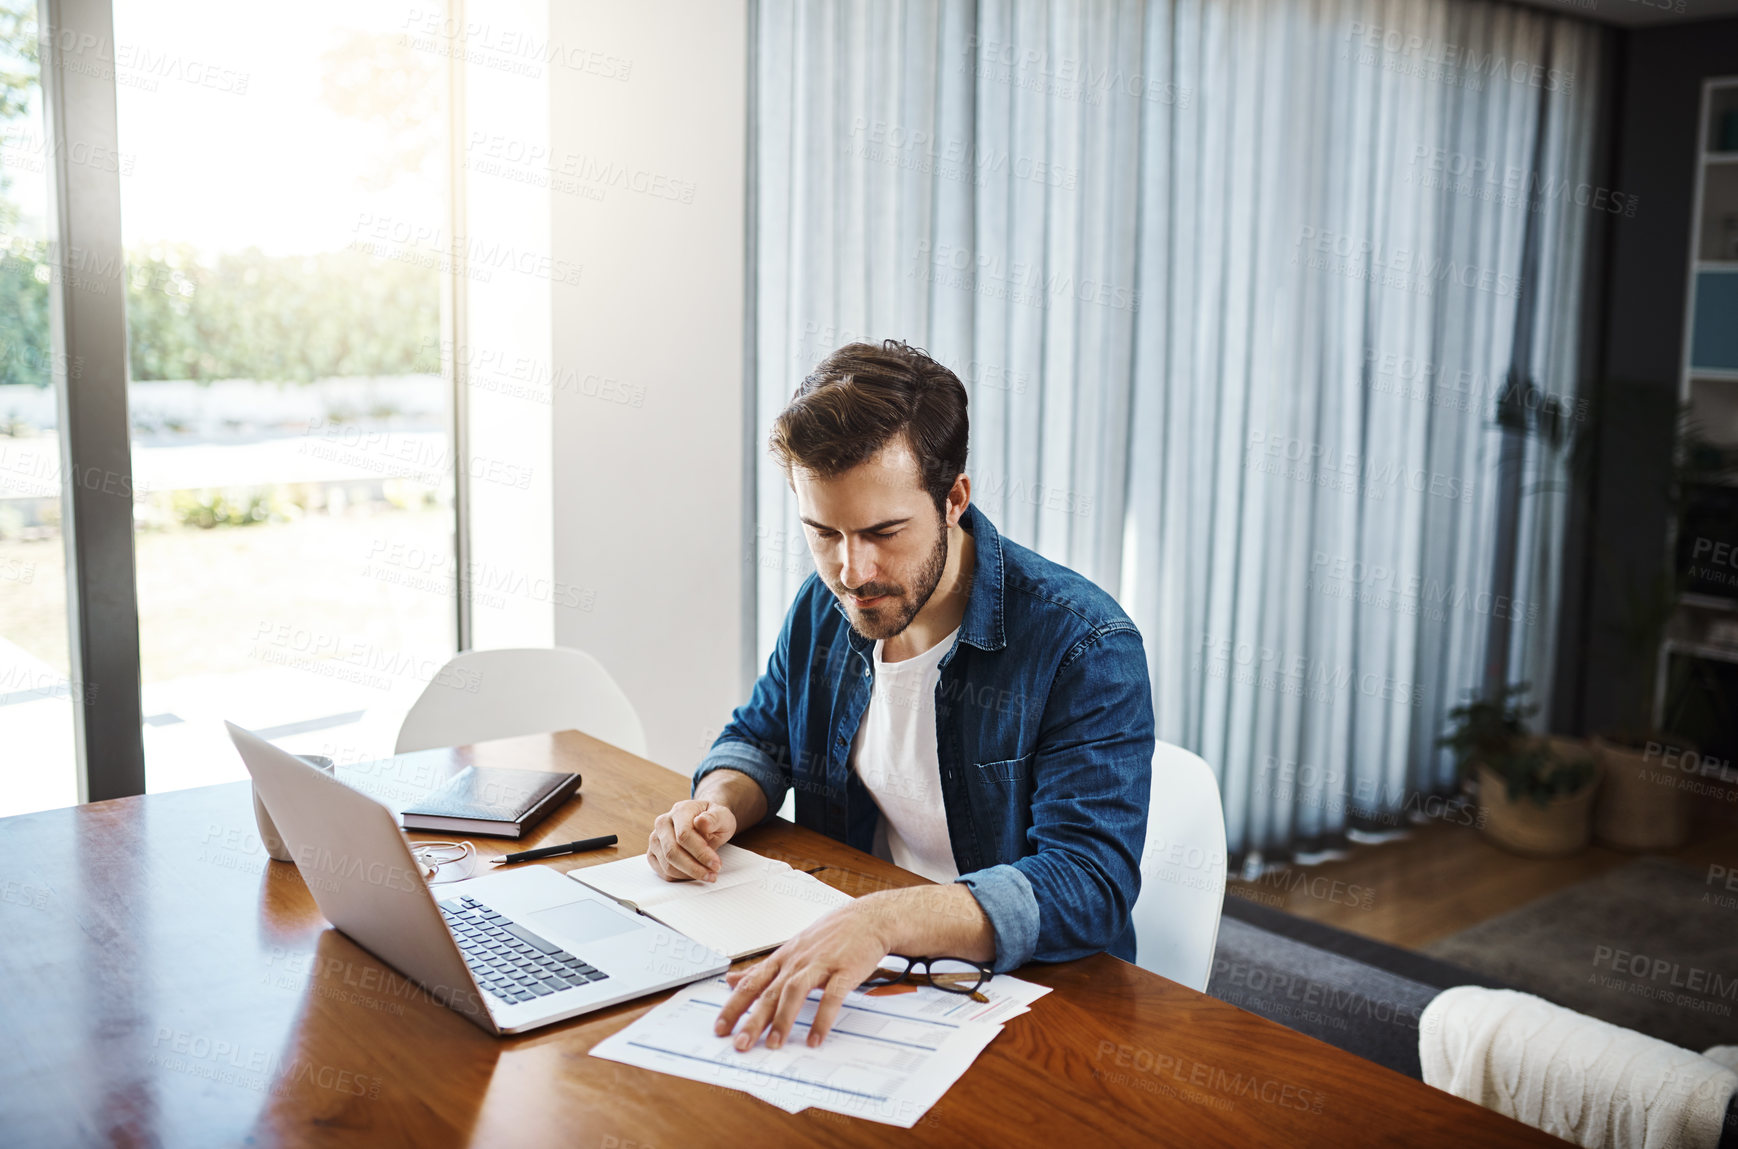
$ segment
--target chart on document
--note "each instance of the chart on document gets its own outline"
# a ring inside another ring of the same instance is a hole
[[[808,1031],[818,1004],[818,995],[806,1002],[783,1049],[769,1050],[762,1043],[746,1052],[736,1050],[730,1038],[716,1035],[712,1027],[732,990],[722,977],[692,984],[592,1050],[592,1055],[751,1093],[791,1113],[812,1107],[910,1128],[943,1095],[1002,1028],[998,1023],[912,1015],[919,1001],[881,1000],[854,992],[819,1049],[807,1046]]]

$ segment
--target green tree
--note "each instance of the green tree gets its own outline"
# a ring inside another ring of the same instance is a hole
[[[49,385],[53,379],[49,357],[49,301],[46,281],[37,279],[38,259],[23,240],[11,238],[8,249],[0,254],[0,304],[0,387],[17,384]]]
[[[130,370],[134,380],[247,378],[304,383],[323,377],[439,372],[439,262],[379,258],[357,247],[310,256],[270,257],[255,248],[225,253],[203,264],[184,243],[131,250],[125,259]],[[441,153],[443,75],[436,59],[389,36],[353,31],[322,55],[322,99],[338,113],[368,125],[378,133],[377,164],[355,178],[362,187],[376,190],[404,177],[432,179],[431,166]],[[7,195],[9,175],[0,169],[0,386],[52,383],[46,244],[14,234],[20,211]],[[40,80],[35,0],[0,0],[0,133],[29,118]]]
[[[0,0],[0,136],[12,135],[13,125],[27,119],[39,81],[38,27],[35,0]],[[11,178],[0,161],[0,234],[10,235],[17,222],[18,210],[8,195]]]
[[[439,277],[433,268],[377,258],[357,249],[307,256],[271,257],[254,248],[221,255],[209,266],[198,263],[187,246],[129,254],[128,302],[130,355],[133,378],[141,380],[250,378],[303,383],[324,377],[438,373]]]
[[[0,308],[0,386],[23,383],[46,385],[52,377],[48,357],[48,299],[46,282],[37,279],[38,254],[29,243],[14,235],[21,212],[9,195],[12,179],[0,155],[0,300],[7,301]],[[0,0],[0,138],[9,138],[23,128],[30,113],[38,83],[38,31],[35,0]]]
[[[377,191],[406,176],[432,176],[432,165],[442,152],[445,79],[438,58],[395,35],[351,30],[322,56],[322,101],[336,113],[370,126],[376,136],[371,170],[356,174],[357,182],[366,190]]]

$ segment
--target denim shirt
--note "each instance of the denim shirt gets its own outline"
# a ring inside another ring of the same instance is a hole
[[[959,521],[975,540],[975,563],[966,610],[953,645],[941,660],[935,695],[940,788],[956,867],[994,929],[998,973],[1033,960],[1055,962],[1103,951],[1134,961],[1131,909],[1138,892],[1155,742],[1151,687],[1140,633],[1113,598],[1087,579],[1007,539],[972,505]],[[694,770],[694,784],[718,767],[741,771],[762,786],[770,820],[794,786],[796,822],[868,853],[872,847],[880,811],[849,763],[850,748],[871,695],[873,642],[854,631],[843,606],[816,573],[797,592],[765,671]]]

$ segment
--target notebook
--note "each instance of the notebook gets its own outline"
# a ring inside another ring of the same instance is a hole
[[[401,824],[405,830],[452,832],[518,838],[562,804],[582,783],[578,773],[467,766],[439,789],[402,811]]]
[[[722,866],[715,883],[692,881],[669,882],[655,874],[644,855],[568,871],[568,876],[734,960],[777,947],[836,907],[852,902],[854,898],[791,866],[728,843],[719,849]]]

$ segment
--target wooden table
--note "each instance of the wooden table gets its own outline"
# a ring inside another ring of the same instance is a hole
[[[910,1131],[812,1109],[794,1116],[740,1093],[587,1056],[593,1044],[638,1017],[658,996],[506,1040],[488,1037],[325,925],[293,865],[269,861],[259,844],[246,782],[97,803],[0,820],[0,1142],[10,1146],[117,1145],[550,1145],[626,1149],[785,1144],[1063,1145],[1562,1145],[1553,1138],[1107,955],[1019,972],[1056,990],[1009,1024],[939,1104]],[[614,831],[618,848],[549,862],[561,871],[643,852],[651,819],[688,793],[685,777],[574,732],[421,753],[340,770],[340,776],[400,807],[466,763],[582,771],[584,790],[523,843],[484,840],[486,854]],[[786,860],[853,894],[924,881],[825,837],[781,822],[742,835],[742,845]]]

